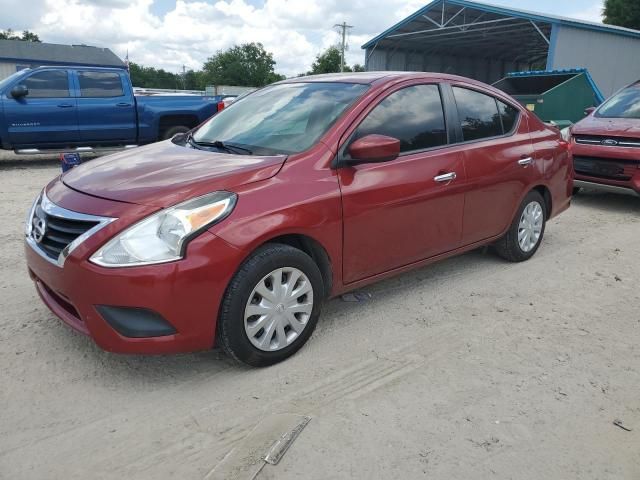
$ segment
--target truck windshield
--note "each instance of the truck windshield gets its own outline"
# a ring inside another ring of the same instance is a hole
[[[318,140],[353,102],[368,89],[368,85],[333,82],[311,82],[274,85],[254,92],[216,115],[194,133],[193,139],[196,144],[209,144],[220,142],[230,146],[237,145],[242,146],[257,154],[288,154],[302,152],[315,144]]]
[[[596,117],[613,118],[631,118],[640,119],[640,82],[624,89],[610,99],[600,107],[596,113]]]

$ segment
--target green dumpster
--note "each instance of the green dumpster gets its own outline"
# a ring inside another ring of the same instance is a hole
[[[493,86],[512,96],[529,110],[533,112],[544,122],[552,122],[560,128],[568,126],[584,118],[584,112],[586,108],[599,105],[603,102],[604,98],[586,69],[572,69],[570,70],[535,71],[509,73],[506,77],[494,83]]]

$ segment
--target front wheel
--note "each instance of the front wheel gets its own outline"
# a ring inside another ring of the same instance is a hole
[[[512,223],[508,231],[495,245],[495,249],[500,256],[508,261],[519,262],[527,260],[533,256],[539,247],[544,235],[546,223],[546,206],[543,197],[536,191],[531,191],[527,195],[520,206]]]
[[[218,324],[218,343],[226,353],[236,360],[257,367],[267,366],[284,360],[301,348],[311,335],[319,317],[324,289],[321,273],[312,258],[302,251],[288,245],[274,243],[261,247],[246,260],[230,282],[224,297]]]

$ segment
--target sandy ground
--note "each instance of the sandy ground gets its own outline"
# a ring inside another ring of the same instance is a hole
[[[245,445],[257,423],[281,413],[308,414],[312,419],[277,466],[265,465],[256,479],[416,478],[445,479],[639,479],[640,471],[640,198],[588,192],[576,198],[570,210],[549,224],[543,246],[530,262],[512,265],[479,250],[369,287],[372,299],[361,304],[330,300],[310,342],[294,358],[268,369],[239,368],[218,352],[165,357],[120,356],[102,352],[88,339],[64,326],[40,302],[26,273],[22,252],[22,219],[37,191],[58,172],[53,163],[42,162],[0,165],[1,238],[0,255],[0,479],[202,479],[221,462],[243,461],[243,452],[227,455],[236,446]],[[632,432],[613,425],[617,419]]]

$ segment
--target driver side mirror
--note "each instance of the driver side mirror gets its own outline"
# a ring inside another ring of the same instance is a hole
[[[367,163],[376,163],[387,162],[396,159],[400,153],[400,140],[388,136],[375,134],[371,134],[358,139],[349,146],[348,151],[350,158],[345,160],[349,165]]]
[[[584,112],[585,116],[588,116],[592,114],[596,109],[597,108],[593,106],[585,109]]]
[[[11,89],[10,94],[14,99],[18,99],[28,95],[29,91],[27,87],[24,85],[19,84],[15,86]]]

